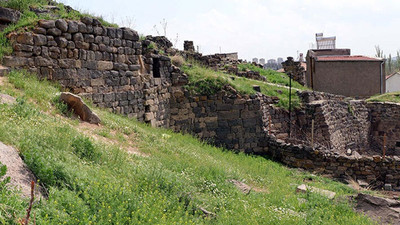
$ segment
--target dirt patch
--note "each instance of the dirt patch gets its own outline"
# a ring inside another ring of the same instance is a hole
[[[1,77],[0,75],[0,86],[2,86],[7,82],[6,78],[7,79],[6,77]]]
[[[136,147],[134,142],[131,140],[135,137],[133,137],[134,133],[129,136],[123,133],[123,137],[126,141],[128,147],[124,146],[117,140],[102,136],[96,133],[100,130],[105,128],[104,126],[100,124],[100,125],[91,124],[86,122],[80,122],[78,126],[78,130],[80,130],[80,131],[88,136],[92,137],[96,140],[105,143],[119,146],[120,149],[123,149],[130,154],[131,154],[143,157],[148,157],[151,155],[142,152]],[[116,136],[118,132],[114,130],[109,130],[109,134],[113,136]]]
[[[376,221],[381,224],[400,224],[400,201],[396,200],[373,196],[365,194],[360,193],[355,199],[357,201],[356,210],[364,213]]]
[[[151,155],[142,152],[140,151],[135,147],[128,147],[127,150],[128,153],[131,154],[143,157],[148,157]]]
[[[11,179],[9,185],[17,188],[21,190],[23,197],[30,197],[31,187],[31,181],[37,182],[37,180],[33,173],[30,171],[19,155],[17,150],[0,142],[0,160],[1,164],[6,165],[7,169],[6,177],[10,177]],[[35,195],[42,196],[43,190],[39,187],[36,191]]]

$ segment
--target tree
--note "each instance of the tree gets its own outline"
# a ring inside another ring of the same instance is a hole
[[[383,51],[384,50],[381,50],[379,45],[377,45],[375,46],[375,50],[376,52],[375,57],[382,58],[384,58]]]

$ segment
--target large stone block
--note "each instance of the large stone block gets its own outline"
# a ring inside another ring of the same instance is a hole
[[[112,70],[113,68],[113,63],[109,61],[98,61],[97,64],[97,69],[102,71],[107,70]]]
[[[55,63],[50,59],[42,57],[38,56],[40,57],[36,57],[35,60],[35,64],[36,66],[45,67],[53,65]]]
[[[68,23],[64,20],[63,19],[59,19],[55,21],[55,26],[63,32],[67,32],[68,30]]]
[[[139,40],[139,36],[137,32],[131,29],[127,28],[126,27],[123,31],[123,38],[129,40],[133,41],[137,41]]]
[[[64,92],[62,92],[60,97],[61,101],[65,102],[68,106],[69,108],[73,109],[73,112],[78,115],[84,121],[86,121],[93,124],[98,124],[101,122],[99,117],[93,112],[90,109],[83,101],[79,96],[70,93]]]
[[[19,34],[16,39],[17,42],[23,44],[34,45],[34,43],[33,34],[30,32],[25,32],[20,34]]]
[[[68,21],[68,33],[72,33],[70,34],[77,33],[79,30],[78,23],[75,21]]]
[[[72,38],[73,41],[76,42],[83,42],[84,40],[83,34],[81,33],[75,33]]]
[[[56,37],[55,40],[57,43],[58,47],[63,48],[67,47],[68,43],[67,39],[66,39],[63,37]]]
[[[0,22],[5,23],[15,23],[19,20],[20,16],[20,12],[19,11],[8,8],[6,8],[0,7]]]
[[[33,37],[34,45],[39,46],[46,45],[47,43],[47,37],[45,35],[39,34],[34,34]]]
[[[50,35],[55,36],[59,36],[63,33],[62,32],[60,29],[56,28],[51,28],[47,30],[47,34]]]
[[[31,58],[18,57],[8,56],[4,56],[3,58],[3,62],[4,66],[10,67],[15,68],[13,67],[30,66],[34,66],[34,60]]]
[[[48,29],[55,28],[55,21],[53,20],[39,20],[38,24],[40,27]]]

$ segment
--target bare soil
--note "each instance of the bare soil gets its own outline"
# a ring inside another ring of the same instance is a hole
[[[8,167],[7,168],[6,176],[11,178],[9,185],[21,190],[22,196],[30,198],[31,188],[31,181],[37,182],[36,178],[23,161],[19,155],[18,151],[14,148],[6,145],[0,142],[0,163]],[[37,186],[35,193],[36,196],[42,196],[43,190]]]

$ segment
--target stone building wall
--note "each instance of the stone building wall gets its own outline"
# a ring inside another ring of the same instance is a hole
[[[329,174],[336,178],[341,178],[345,179],[349,177],[353,178],[355,180],[362,180],[367,182],[373,188],[382,188],[384,184],[391,184],[394,189],[398,190],[400,186],[400,157],[395,156],[391,156],[384,158],[378,155],[370,156],[362,156],[355,154],[349,156],[336,154],[329,151],[325,151],[317,150],[307,146],[301,145],[289,145],[284,142],[271,137],[266,137],[265,142],[267,143],[265,146],[264,153],[289,166],[306,169],[310,171],[315,171],[322,174]]]
[[[127,28],[102,27],[98,20],[84,17],[81,21],[51,20],[41,20],[32,32],[12,33],[8,35],[14,50],[13,55],[4,57],[3,61],[5,65],[15,68],[24,68],[37,73],[40,77],[59,82],[64,87],[93,101],[96,105],[112,109],[113,112],[125,114],[132,117],[136,117],[139,121],[145,121],[157,126],[168,126],[169,97],[168,88],[170,84],[170,70],[171,64],[169,58],[153,54],[147,48],[143,48],[137,32]]]
[[[400,122],[400,104],[392,103],[385,103],[371,102],[366,105],[370,109],[371,131],[371,148],[378,152],[382,153],[383,149],[384,140],[383,140],[386,135],[386,139],[387,153],[389,154],[400,155]]]
[[[345,153],[347,149],[349,149],[364,153],[369,147],[369,135],[370,125],[368,108],[366,106],[365,102],[356,100],[346,101],[324,100],[317,100],[306,105],[307,109],[307,124],[302,124],[303,130],[306,130],[306,138],[310,143],[311,131],[311,120],[314,119],[314,143],[327,149],[331,149],[336,152]]]
[[[271,100],[263,96],[248,96],[228,95],[223,91],[214,96],[191,96],[188,92],[181,88],[174,88],[170,104],[171,108],[170,123],[170,128],[175,131],[190,133],[204,140],[206,140],[218,146],[222,146],[228,149],[250,153],[261,153],[263,149],[262,140],[265,137],[262,105]]]

